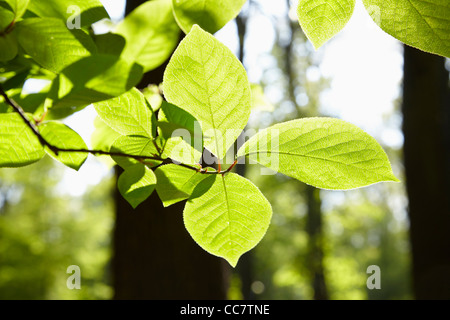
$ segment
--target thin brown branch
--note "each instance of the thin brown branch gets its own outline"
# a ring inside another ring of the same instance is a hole
[[[15,24],[15,18],[6,28],[0,31],[0,36],[5,36],[13,31]]]
[[[10,98],[0,85],[0,95],[4,98],[6,103],[11,106],[16,113],[18,113],[25,123],[39,140],[41,144],[49,149],[57,155],[62,152],[87,153],[94,155],[105,155],[113,157],[124,157],[133,159],[142,162],[148,160],[161,161],[162,163],[155,167],[172,163],[197,172],[203,174],[225,174],[231,171],[236,164],[237,160],[233,163],[233,165],[226,170],[222,171],[208,171],[207,169],[199,168],[182,163],[181,163],[170,158],[161,158],[160,156],[152,155],[154,156],[133,155],[125,153],[109,151],[78,148],[61,148],[53,145],[46,140],[40,133],[36,124],[29,120],[25,112],[20,105]],[[161,152],[158,147],[158,152],[161,153]]]
[[[24,110],[16,102],[9,98],[9,97],[0,85],[0,95],[4,98],[6,103],[11,106],[16,113],[18,113],[23,120],[26,124],[32,131],[37,137],[42,145],[47,147],[51,150],[56,154],[58,153],[58,148],[55,147],[46,141],[41,135],[36,125],[28,119]]]

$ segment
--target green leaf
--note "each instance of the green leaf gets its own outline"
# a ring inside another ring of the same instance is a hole
[[[145,136],[150,138],[154,136],[155,129],[154,126],[154,115],[143,94],[138,89],[135,88],[125,93],[118,97],[105,101],[95,103],[94,106],[100,118],[110,127],[121,135],[132,135]]]
[[[12,109],[9,105],[9,104],[6,103],[0,99],[0,113],[8,113],[12,111]]]
[[[94,41],[97,47],[98,53],[101,54],[120,56],[125,46],[126,40],[120,35],[112,33],[106,33],[104,34],[100,34],[94,35]]]
[[[4,0],[8,3],[15,14],[15,20],[17,20],[22,17],[25,12],[26,11],[29,4],[30,0]]]
[[[121,136],[120,134],[115,131],[107,125],[105,123],[101,118],[97,116],[94,120],[94,125],[95,129],[91,136],[91,144],[92,148],[98,150],[109,151],[115,140]]]
[[[374,21],[386,32],[406,44],[424,51],[448,57],[450,57],[450,1],[446,0],[362,0],[365,6]]]
[[[241,255],[254,247],[263,237],[270,223],[272,212],[271,205],[255,185],[248,180],[234,173],[223,175],[213,175],[199,183],[186,205],[183,215],[186,228],[195,241],[204,249],[214,255],[225,258],[234,268]]]
[[[140,64],[144,67],[144,72],[147,72],[159,66],[167,60],[177,45],[180,31],[174,19],[172,12],[171,0],[155,0],[148,1],[141,5],[130,13],[117,27],[116,33],[122,35],[126,40],[126,44],[121,57],[131,62],[136,62]]]
[[[355,5],[355,0],[300,0],[298,6],[297,13],[301,27],[308,38],[317,50],[321,46],[326,42],[342,30],[352,16]]]
[[[110,151],[114,153],[120,153],[134,156],[139,157],[156,157],[159,153],[154,144],[153,139],[146,136],[140,136],[132,135],[130,136],[121,136],[116,139],[112,145]],[[139,161],[130,157],[116,156],[112,156],[113,160],[120,166],[125,169],[135,164],[139,163]],[[161,161],[146,159],[145,164],[152,166],[157,165],[161,163]]]
[[[39,128],[40,134],[53,146],[63,149],[87,149],[87,146],[79,134],[63,123],[54,121],[51,121],[40,124]],[[88,157],[88,153],[84,152],[60,152],[56,155],[54,152],[47,148],[45,148],[46,152],[55,159],[67,166],[78,171],[79,169],[84,163]]]
[[[43,92],[27,94],[23,94],[22,89],[16,88],[6,92],[10,98],[16,102],[26,113],[36,114],[40,113],[37,111],[44,101],[47,94]],[[5,102],[0,99],[0,113],[12,112],[13,110],[8,103]]]
[[[14,20],[15,19],[15,15],[13,11],[9,10],[9,8],[1,6],[1,2],[0,5],[0,33],[4,31]]]
[[[19,94],[22,90],[20,89],[22,88],[25,81],[30,73],[30,69],[26,68],[16,73],[10,78],[1,84],[4,91],[7,91],[16,88],[20,88]]]
[[[142,91],[147,100],[150,104],[152,110],[156,112],[160,108],[163,101],[162,94],[160,89],[158,85],[152,84],[151,84],[146,87]]]
[[[383,181],[398,181],[393,173],[387,156],[375,139],[354,125],[341,120],[329,118],[304,118],[274,125],[260,132],[245,143],[238,152],[238,157],[247,156],[251,159],[265,166],[316,187],[326,189],[340,190],[357,188]]]
[[[28,8],[32,12],[41,17],[53,17],[61,19],[65,22],[69,19],[79,19],[81,27],[88,26],[95,22],[109,17],[100,0],[46,0],[44,1],[31,1]]]
[[[23,91],[23,86],[25,82],[30,76],[35,79],[37,79],[30,72],[34,72],[31,70],[26,68],[21,71],[17,73],[2,84],[3,89],[7,92],[7,95],[19,105],[27,113],[33,114],[36,116],[41,116],[43,112],[43,107],[49,91],[51,82],[49,80],[46,85],[44,82],[42,87],[39,92],[29,94]],[[8,107],[10,106],[6,104]]]
[[[134,208],[135,208],[149,197],[155,188],[156,182],[156,177],[152,170],[147,168],[144,164],[136,164],[132,166],[127,168],[120,176],[118,180],[118,188],[121,194],[130,204]]]
[[[174,204],[189,198],[197,185],[210,175],[200,173],[178,165],[172,164],[168,164],[160,167],[155,170],[155,174],[158,182],[156,186],[156,191],[164,206],[167,207]]]
[[[198,121],[191,114],[180,108],[170,103],[163,101],[161,107],[158,117],[158,122],[161,127],[161,132],[164,138],[168,139],[172,135],[174,130],[183,129],[187,131],[194,137],[202,138],[202,133],[200,125]],[[169,124],[166,126],[162,125],[164,124]],[[200,150],[203,150],[202,145]]]
[[[185,0],[172,0],[175,18],[180,27],[186,34],[189,33],[194,24],[197,24],[205,30],[211,33],[214,33],[222,28],[227,23],[236,17],[247,0]]]
[[[29,113],[38,114],[40,110],[40,109],[43,105],[48,93],[44,91],[43,93],[42,91],[38,93],[34,93],[25,95],[22,92],[22,95],[14,98],[14,99],[24,110],[25,111]]]
[[[273,112],[275,109],[274,105],[270,102],[266,96],[265,96],[263,87],[261,85],[252,83],[251,85],[252,99],[252,109],[255,110],[262,111]]]
[[[8,96],[18,104],[22,107],[22,108],[26,113],[37,114],[39,113],[39,109],[43,104],[46,98],[47,94],[44,90],[38,93],[26,94],[22,91],[22,86],[20,86],[8,91],[7,92]],[[9,105],[4,102],[0,102],[0,105],[5,106],[9,109]]]
[[[91,136],[90,140],[92,148],[95,150],[110,151],[110,149],[113,144],[121,135],[105,124],[101,118],[97,116],[94,120],[94,125],[95,129]],[[116,163],[112,160],[110,156],[103,155],[96,158],[101,161],[108,167],[113,167]]]
[[[8,5],[3,6],[0,2],[0,62],[4,62],[9,61],[13,59],[17,56],[18,50],[18,44],[15,33],[12,29],[9,29],[11,26],[15,18],[15,14],[6,6]],[[9,90],[6,87],[5,90]]]
[[[61,19],[54,18],[30,18],[16,23],[16,30],[19,43],[28,54],[38,63],[43,67],[52,71],[58,73],[66,67],[84,57],[96,52],[96,47],[92,39],[86,33],[81,30],[69,30]],[[34,1],[31,3],[44,2],[42,1]]]
[[[64,108],[76,106],[85,106],[91,103],[110,99],[119,96],[133,88],[139,82],[142,77],[142,68],[138,65],[129,63],[120,59],[118,56],[97,54],[84,58],[76,62],[62,70],[59,80],[55,81],[52,90],[54,94],[52,96],[53,101],[52,108]]]
[[[242,65],[229,49],[210,34],[204,31],[198,26],[194,26],[191,31],[180,44],[173,55],[165,71],[164,78],[164,94],[167,100],[191,114],[200,122],[204,135],[212,138],[205,142],[205,147],[221,159],[233,144],[244,128],[249,119],[251,106],[251,96],[250,87],[245,70]]]
[[[164,140],[163,156],[167,157],[185,164],[192,164],[199,163],[202,155],[203,149],[202,131],[199,122],[190,114],[174,105],[164,101],[158,114],[158,125],[160,135]]]
[[[25,123],[19,115],[15,113],[9,113],[5,114],[0,114],[0,167],[18,167],[25,166],[40,160],[45,154],[44,149],[37,137]]]
[[[0,61],[3,62],[9,61],[13,59],[17,56],[18,50],[18,44],[15,33],[9,33],[4,35],[0,35]]]

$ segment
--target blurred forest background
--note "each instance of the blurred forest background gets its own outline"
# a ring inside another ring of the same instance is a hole
[[[328,58],[324,52],[340,41],[345,44],[345,31],[316,53],[301,30],[291,8],[295,1],[279,0],[276,10],[264,0],[252,0],[247,3],[238,17],[216,35],[229,46],[243,62],[255,87],[255,108],[248,127],[257,130],[278,122],[308,116],[334,116],[352,122],[372,134],[383,146],[391,160],[394,172],[403,183],[383,183],[360,189],[343,192],[318,190],[282,175],[261,175],[261,167],[239,165],[238,171],[252,180],[261,190],[273,206],[273,221],[265,237],[257,247],[242,257],[236,269],[232,270],[219,259],[205,255],[185,233],[179,237],[174,234],[180,232],[181,215],[180,206],[166,212],[151,199],[134,212],[118,198],[115,188],[116,172],[91,156],[85,166],[101,173],[100,182],[94,185],[87,183],[79,194],[70,191],[73,186],[64,167],[48,158],[31,166],[18,169],[0,169],[0,299],[58,299],[169,298],[288,299],[414,299],[410,227],[404,165],[402,122],[402,76],[395,70],[378,79],[379,83],[394,83],[390,97],[367,79],[352,79],[361,82],[368,81],[368,97],[355,92],[359,109],[340,110],[333,102],[343,84],[336,81],[322,67]],[[69,290],[66,286],[68,265],[78,265],[81,269],[81,290]],[[366,285],[367,269],[372,264],[381,268],[381,290],[369,290]],[[390,38],[387,46],[379,48],[381,52],[390,50],[402,72],[403,46]],[[218,279],[219,284],[181,283],[204,276]],[[162,68],[144,79],[141,87],[158,82]],[[365,43],[354,37],[347,51],[358,51]],[[341,98],[355,104],[350,88],[341,92]],[[105,23],[97,29],[111,29],[121,16],[117,12],[112,23]],[[342,68],[352,75],[355,67],[344,60]],[[127,13],[140,2],[129,0],[126,9]],[[69,121],[72,125],[82,118],[87,109]],[[363,59],[370,80],[371,62]],[[183,248],[185,242],[196,250],[189,259],[190,249]],[[148,218],[153,214],[166,220],[162,222]],[[191,286],[182,297],[174,293]],[[197,266],[201,263],[209,270],[207,275]],[[369,29],[370,18],[366,16],[363,24]],[[385,101],[385,105],[374,105],[374,101]],[[448,93],[448,72],[445,86]],[[389,38],[377,29],[381,37]]]

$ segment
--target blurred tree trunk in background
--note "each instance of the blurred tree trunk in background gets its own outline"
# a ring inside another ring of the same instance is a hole
[[[310,277],[311,285],[314,291],[314,300],[326,300],[329,298],[325,279],[323,263],[324,252],[323,251],[323,228],[321,204],[320,190],[309,185],[305,187],[305,192],[307,200],[307,231],[309,239],[308,240],[308,268],[310,272]]]
[[[412,253],[414,294],[417,299],[450,299],[450,108],[449,75],[445,67],[445,58],[429,54],[404,45],[403,123],[404,143],[404,159],[406,178],[406,184],[409,201],[410,235]]]
[[[209,254],[198,246],[186,231],[182,218],[184,202],[165,208],[155,192],[135,210],[127,203],[116,188],[115,196],[116,210],[116,221],[114,234],[113,277],[115,293],[114,299],[227,299],[229,267],[224,260]],[[158,84],[162,82],[166,64],[146,74],[138,87],[143,88],[151,83]],[[126,10],[127,14],[145,1],[141,0],[128,0]],[[116,174],[117,178],[121,170],[117,168]]]

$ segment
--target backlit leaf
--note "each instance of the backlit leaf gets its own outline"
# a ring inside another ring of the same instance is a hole
[[[156,187],[156,191],[164,206],[166,207],[184,200],[188,199],[197,185],[202,181],[209,176],[181,166],[173,164],[168,164],[162,166],[155,170],[155,172],[158,182]]]
[[[43,67],[52,71],[58,73],[66,67],[84,57],[96,52],[96,47],[93,41],[84,31],[76,29],[69,30],[62,20],[55,18],[28,18],[16,24],[15,29],[19,43],[30,56]],[[35,2],[45,2],[43,1],[32,1]]]
[[[153,139],[145,136],[120,136],[114,142],[111,147],[110,151],[114,153],[119,153],[139,157],[139,156],[146,157],[156,157],[159,153],[154,144]],[[125,169],[135,164],[140,163],[139,161],[130,157],[118,156],[112,156],[115,162]],[[143,159],[143,161],[151,166],[161,163],[161,161],[152,160],[148,159]]]
[[[138,89],[134,88],[129,91],[115,98],[93,104],[100,118],[110,127],[121,135],[136,135],[149,137],[149,138],[154,136],[154,130],[153,125],[154,119],[154,115],[143,94]]]
[[[62,123],[54,121],[50,121],[41,124],[39,127],[40,134],[52,145],[62,149],[87,149],[87,146],[79,134],[66,125]],[[54,158],[72,169],[77,170],[82,166],[88,157],[88,153],[84,152],[60,152],[56,155],[54,152],[47,148],[46,147],[46,152]]]
[[[112,55],[103,55],[99,54],[84,58],[63,69],[57,83],[55,80],[52,97],[53,101],[52,108],[66,108],[84,106],[96,102],[110,99],[119,96],[133,88],[140,80],[142,76],[142,68],[136,64],[131,64]]]
[[[424,51],[429,52],[448,57],[450,57],[450,1],[445,0],[362,0],[365,6],[374,21],[386,32],[406,44]]]
[[[199,122],[190,114],[174,105],[164,101],[158,114],[158,125],[160,136],[164,139],[163,152],[164,156],[186,164],[194,164],[199,162],[201,158],[203,150],[202,131]]]
[[[354,125],[341,120],[329,118],[304,118],[274,125],[260,132],[245,143],[238,152],[238,157],[245,156],[265,166],[311,185],[319,188],[341,190],[361,187],[383,181],[398,181],[393,173],[387,156],[375,139]]]
[[[272,214],[272,209],[270,204],[255,185],[248,180],[234,173],[223,175],[212,175],[199,183],[187,203],[183,215],[186,228],[195,241],[204,249],[214,255],[225,258],[234,268],[240,256],[254,247],[261,240],[269,226]]]
[[[301,27],[308,38],[313,44],[316,49],[322,46],[326,42],[342,30],[352,16],[355,5],[355,0],[300,0],[297,9],[297,13]]]
[[[18,114],[14,113],[7,113],[5,114],[0,114],[0,167],[18,167],[25,166],[40,160],[45,154],[44,149],[37,137]]]
[[[144,164],[136,164],[132,166],[127,168],[120,176],[118,180],[118,188],[121,194],[130,204],[134,208],[135,208],[149,197],[155,188],[156,182],[156,177],[152,170],[147,168]]]
[[[29,4],[30,0],[5,0],[10,6],[15,14],[15,19],[16,21],[23,16],[23,15],[27,9],[27,8]]]
[[[172,0],[173,4],[173,9],[176,20],[180,27],[186,34],[189,33],[194,24],[197,24],[205,30],[211,33],[214,33],[222,28],[228,22],[236,17],[247,0]]]
[[[17,56],[18,50],[18,45],[15,33],[10,33],[3,36],[0,35],[0,60],[1,62],[5,61],[9,61],[13,59]]]
[[[210,34],[204,31],[198,26],[194,26],[191,31],[180,44],[173,55],[165,71],[164,78],[164,95],[168,101],[190,113],[200,122],[204,135],[211,138],[205,142],[205,147],[221,159],[233,144],[244,128],[249,119],[251,106],[251,96],[250,87],[245,70],[240,62],[229,49]]]
[[[53,17],[61,19],[65,22],[68,20],[72,21],[78,19],[81,27],[88,26],[99,20],[109,17],[100,0],[48,0],[42,1],[38,0],[34,0],[30,2],[28,9],[40,17]]]
[[[175,48],[178,42],[180,31],[173,17],[171,0],[153,0],[144,3],[130,13],[118,26],[115,32],[126,39],[126,44],[121,57],[131,62],[136,62],[142,65],[145,73],[159,66],[168,58]]]

